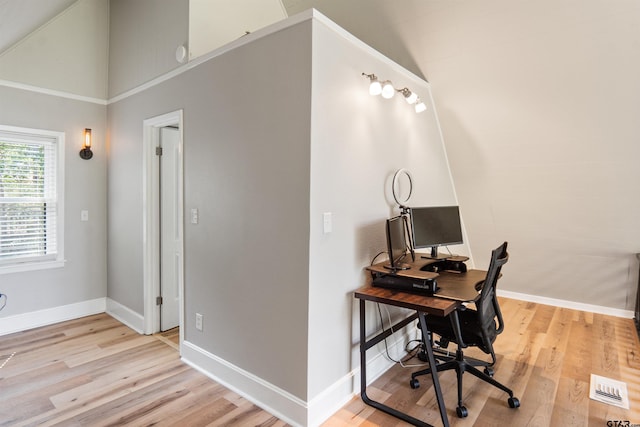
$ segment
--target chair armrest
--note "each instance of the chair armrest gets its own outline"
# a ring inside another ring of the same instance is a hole
[[[495,311],[498,323],[498,328],[497,326],[496,333],[498,334],[502,333],[504,329],[504,323],[500,308],[497,299],[498,298],[494,295],[493,301],[494,311]]]
[[[450,321],[455,335],[460,348],[465,348],[469,346],[464,342],[462,335],[458,313],[458,310],[454,310],[449,316]]]

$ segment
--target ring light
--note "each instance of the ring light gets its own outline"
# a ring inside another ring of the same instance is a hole
[[[396,203],[401,207],[405,205],[409,200],[412,194],[412,177],[409,171],[403,168],[396,171],[393,178],[392,189],[393,196]],[[409,193],[404,201],[400,201],[396,192],[396,188],[398,185],[399,178],[404,174],[408,178],[409,184]]]

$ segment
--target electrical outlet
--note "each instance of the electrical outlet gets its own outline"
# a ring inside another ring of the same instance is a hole
[[[197,330],[202,331],[203,329],[203,315],[199,313],[196,313],[196,324],[195,326]]]

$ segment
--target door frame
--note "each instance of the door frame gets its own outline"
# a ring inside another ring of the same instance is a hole
[[[178,150],[178,198],[179,248],[180,255],[179,270],[179,311],[180,347],[184,337],[184,202],[183,109],[168,113],[147,119],[143,121],[143,163],[142,167],[143,189],[142,199],[143,205],[143,283],[144,317],[143,321],[145,334],[152,334],[160,331],[160,306],[156,304],[156,298],[160,293],[160,260],[159,255],[160,235],[159,202],[158,198],[159,184],[159,165],[157,159],[156,150],[159,140],[160,128],[168,126],[178,126],[179,135]]]

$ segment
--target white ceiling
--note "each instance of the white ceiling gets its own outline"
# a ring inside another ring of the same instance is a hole
[[[6,50],[31,32],[43,25],[57,15],[63,11],[77,0],[0,0],[0,54]]]
[[[281,3],[284,18],[314,7],[356,36],[421,77],[425,77],[417,65],[419,61],[414,58],[415,52],[409,53],[407,39],[425,31],[421,24],[422,17],[444,8],[460,6],[460,0],[452,0],[445,3],[419,0],[404,1],[400,3],[386,0],[269,0],[268,12],[276,17],[279,8],[275,3]],[[0,0],[0,54],[43,25],[78,0]],[[220,37],[220,41],[211,41],[211,46],[216,47],[228,42],[232,30],[226,30],[236,23],[240,35],[248,29],[252,31],[257,28],[254,21],[265,24],[274,19],[256,14],[264,15],[263,6],[258,12],[254,3],[264,0],[197,0],[197,5],[211,3],[212,7],[225,11],[214,16],[224,17],[220,25],[210,25],[203,27],[208,38]],[[213,30],[226,33],[219,36]],[[221,25],[225,28],[211,29]]]

